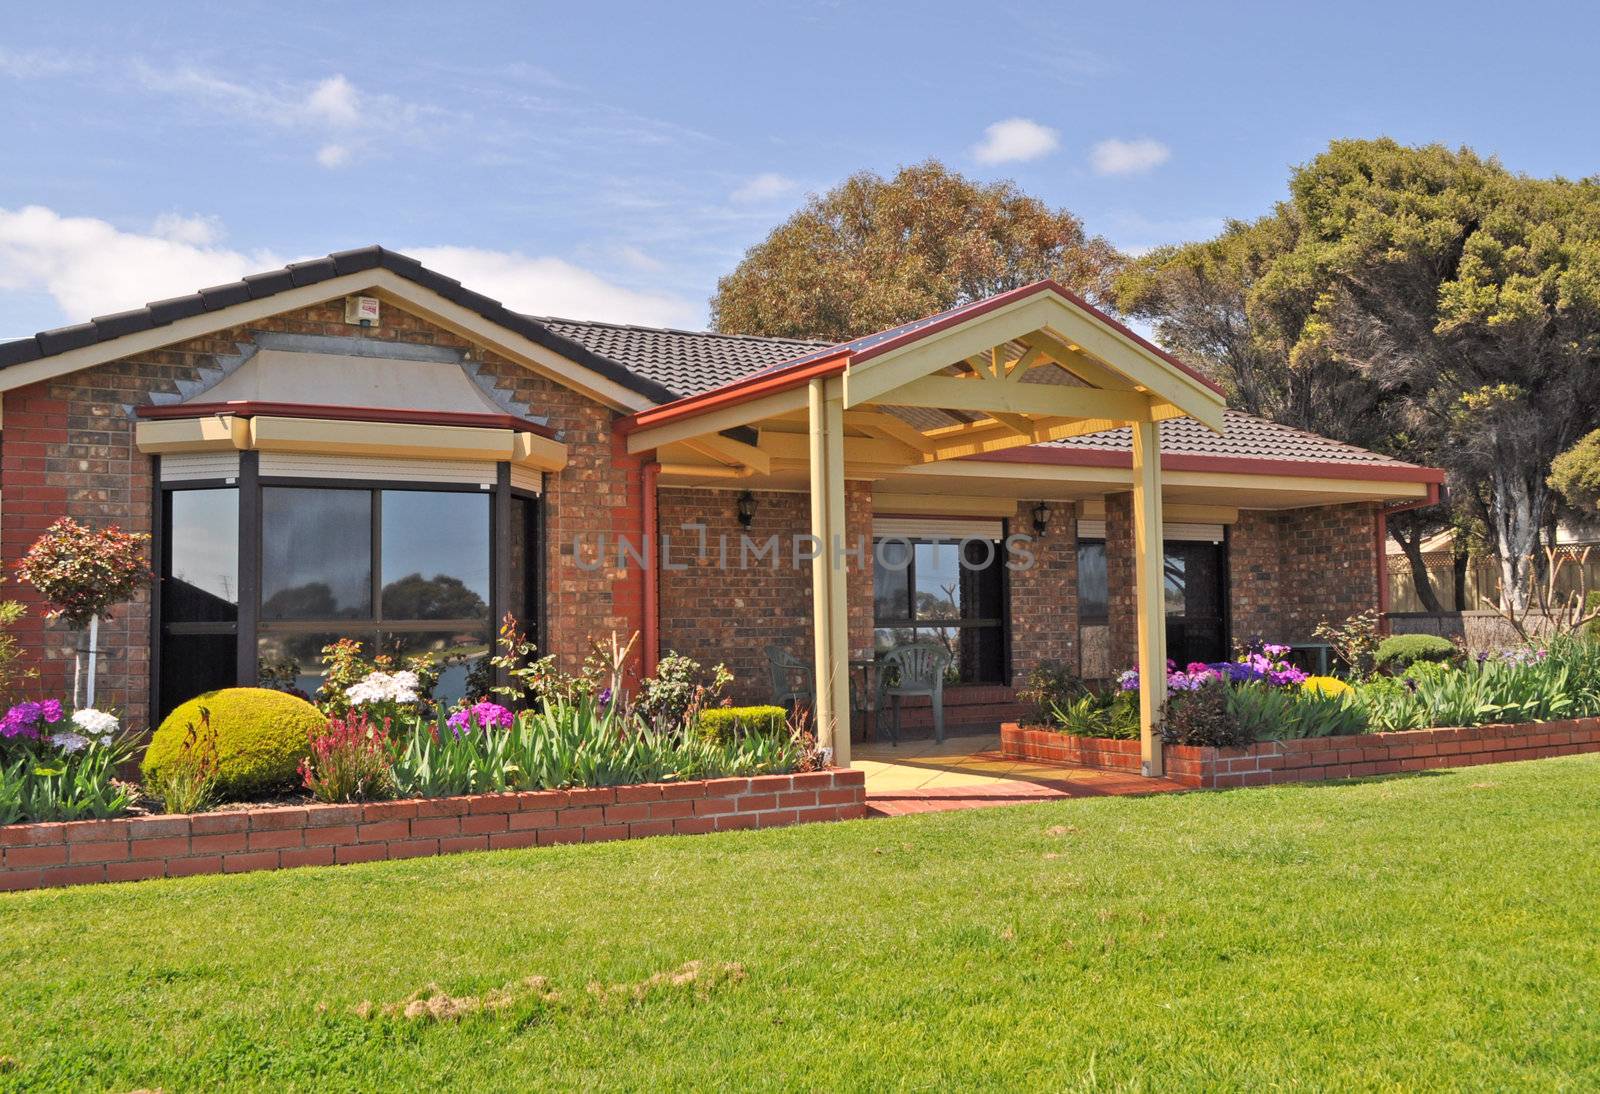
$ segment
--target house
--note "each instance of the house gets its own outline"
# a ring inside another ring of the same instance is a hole
[[[1308,641],[1317,622],[1380,604],[1385,591],[1384,509],[1434,500],[1441,473],[1240,414],[1199,374],[1053,283],[1038,283],[841,346],[520,315],[399,253],[370,246],[0,346],[0,547],[10,563],[58,516],[152,532],[158,583],[101,628],[101,695],[150,719],[204,689],[314,667],[319,647],[344,635],[402,650],[481,655],[503,615],[513,613],[544,649],[575,665],[597,637],[640,632],[646,668],[666,649],[730,664],[742,699],[765,696],[769,644],[817,665],[819,729],[847,763],[851,674],[881,646],[926,637],[954,652],[948,704],[957,719],[999,721],[1031,667],[1053,660],[1095,677],[1224,655],[1234,640]],[[65,673],[67,635],[32,612],[23,639],[57,650],[48,670]],[[1145,710],[1147,770],[1161,770],[1155,710]],[[444,689],[461,688],[466,669],[458,664]]]

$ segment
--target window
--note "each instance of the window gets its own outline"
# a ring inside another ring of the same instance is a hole
[[[1224,584],[1226,571],[1226,544],[1199,540],[1166,540],[1163,545],[1163,588],[1169,658],[1181,664],[1193,661],[1216,661],[1227,657],[1226,593]],[[1105,540],[1080,538],[1078,545],[1078,585],[1080,626],[1106,625],[1108,618],[1108,584]]]
[[[885,537],[874,541],[875,642],[879,651],[916,641],[937,641],[952,652],[951,682],[996,683],[1005,681],[1004,583],[1004,552],[1002,542],[986,539],[967,539],[959,542]]]
[[[279,480],[241,491],[233,486],[164,489],[159,716],[200,692],[239,681],[239,648],[256,650],[258,667],[279,669],[296,664],[295,686],[310,694],[320,685],[320,650],[340,637],[360,641],[369,656],[432,653],[444,668],[434,696],[448,702],[464,694],[471,663],[487,654],[492,643],[496,595],[531,634],[537,629],[537,498],[514,494],[509,497],[509,526],[500,538],[509,555],[504,588],[496,591],[492,577],[492,492],[476,487],[307,486]],[[239,599],[241,564],[259,560],[260,597],[242,614]],[[259,506],[259,541],[240,544],[241,504]]]
[[[234,682],[236,668],[239,591],[238,570],[238,491],[232,487],[168,490],[162,512],[162,581],[160,595],[162,653],[157,687],[164,698],[160,715],[190,697]]]
[[[354,637],[369,649],[399,658],[427,652],[450,662],[435,693],[441,700],[454,700],[464,692],[467,668],[461,662],[485,655],[489,641],[490,495],[481,491],[358,489],[267,485],[262,487],[262,597],[259,653],[265,659],[296,661],[301,668],[297,686],[309,692],[319,684],[319,651],[338,637]]]
[[[1077,550],[1078,605],[1080,625],[1104,625],[1108,620],[1109,612],[1105,541],[1098,539],[1079,539]]]

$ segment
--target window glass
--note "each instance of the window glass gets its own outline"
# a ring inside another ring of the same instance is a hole
[[[271,486],[262,488],[262,619],[267,620],[371,618],[372,515],[370,491]]]
[[[514,497],[511,503],[511,528],[501,540],[510,552],[511,587],[508,591],[507,604],[522,630],[537,644],[539,637],[535,630],[538,606],[537,602],[538,560],[536,556],[538,540],[536,532],[536,502],[530,498]],[[500,620],[492,620],[493,625],[498,628]]]
[[[162,618],[168,622],[220,622],[236,620],[238,599],[238,492],[233,488],[168,491],[166,495],[166,539],[168,564],[162,585]]]
[[[1187,569],[1187,556],[1180,544],[1175,551],[1172,545],[1167,545],[1164,554],[1164,595],[1165,613],[1170,616],[1181,616],[1185,614],[1186,604]]]
[[[265,630],[258,639],[257,645],[259,670],[264,678],[286,672],[292,665],[294,672],[294,687],[309,696],[314,696],[322,681],[321,650],[341,639],[348,638],[360,643],[365,655],[371,656],[375,649],[376,633],[351,628],[336,630],[285,630],[281,629]]]
[[[441,703],[451,704],[466,694],[468,679],[473,669],[489,652],[489,636],[487,628],[481,627],[448,630],[391,632],[382,636],[381,651],[401,661],[408,657],[426,653],[431,654],[440,671],[439,680],[434,690],[434,698]]]
[[[382,614],[385,619],[438,620],[482,618],[487,615],[489,595],[489,494],[385,490],[381,500],[381,527]]]
[[[236,661],[237,639],[233,634],[168,634],[163,635],[161,647],[159,718],[163,718],[183,702],[210,691],[231,686],[236,682]]]
[[[875,616],[881,619],[909,619],[911,615],[910,604],[910,569],[911,547],[908,541],[891,538],[876,542],[874,553],[874,590]]]
[[[914,548],[915,617],[919,619],[953,619],[962,616],[959,598],[962,585],[959,549],[956,543],[919,543]]]
[[[1105,544],[1103,540],[1079,539],[1077,553],[1079,617],[1084,620],[1102,620],[1108,617],[1108,582],[1106,564]]]

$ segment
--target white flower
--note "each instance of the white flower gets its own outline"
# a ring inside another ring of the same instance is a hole
[[[392,673],[374,671],[346,690],[346,698],[352,706],[382,703],[410,704],[419,701],[419,680],[413,671],[399,671]]]
[[[71,720],[77,728],[89,736],[110,736],[118,729],[118,720],[114,715],[92,708],[86,708],[75,711]]]
[[[55,734],[50,737],[51,743],[66,753],[76,753],[87,747],[90,742],[88,737],[75,733],[64,732]]]

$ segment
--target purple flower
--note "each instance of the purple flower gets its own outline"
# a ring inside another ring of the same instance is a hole
[[[485,700],[451,714],[446,722],[459,735],[468,732],[474,727],[481,729],[510,727],[515,717],[508,708],[494,702]]]
[[[596,699],[597,705],[601,707],[605,707],[610,705],[613,697],[612,689],[609,687],[605,687],[597,694]]]
[[[62,719],[62,707],[58,700],[51,699],[43,702],[28,701],[12,706],[0,720],[0,737],[38,739],[46,735],[43,731],[43,727],[59,723]]]

